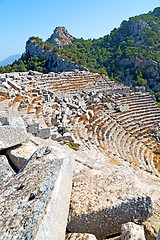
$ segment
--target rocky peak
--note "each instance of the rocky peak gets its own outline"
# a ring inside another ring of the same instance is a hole
[[[72,43],[73,39],[73,38],[68,32],[65,27],[56,27],[53,33],[47,41],[48,42],[58,47],[58,48],[62,48],[63,46],[67,44],[67,45]]]

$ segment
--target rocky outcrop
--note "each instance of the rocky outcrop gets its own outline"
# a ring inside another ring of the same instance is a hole
[[[65,27],[56,27],[56,30],[55,28],[54,32],[47,41],[48,42],[58,47],[58,48],[62,48],[64,45],[68,45],[72,43],[73,39],[73,38],[68,32]]]
[[[44,57],[48,59],[47,66],[48,69],[50,69],[50,71],[56,72],[71,71],[75,69],[82,71],[87,71],[87,68],[84,67],[80,65],[72,63],[73,62],[68,62],[59,55],[54,52],[55,51],[49,50],[51,51],[46,51],[43,46],[36,43],[34,39],[31,37],[26,43],[26,54],[28,54],[32,56],[36,56],[35,55],[41,58],[45,58]],[[71,43],[72,38],[64,28],[56,28],[53,35],[47,40],[48,42],[52,43],[57,46],[60,47],[65,46],[63,45]]]
[[[140,58],[134,57],[131,57],[127,58],[123,58],[123,59],[119,61],[119,67],[121,72],[120,75],[125,73],[125,77],[124,81],[123,81],[125,85],[131,85],[133,80],[135,80],[135,76],[132,71],[132,67],[133,68],[138,71],[141,71],[143,68],[143,75],[144,73],[147,77],[146,76],[148,86],[153,90],[155,91],[159,91],[160,90],[160,86],[158,80],[160,76],[158,66],[158,62],[153,60],[149,60],[145,59],[145,57]]]

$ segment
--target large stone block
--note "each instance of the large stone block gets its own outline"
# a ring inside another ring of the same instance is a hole
[[[39,128],[38,132],[34,135],[37,137],[39,137],[45,139],[49,138],[51,134],[50,133],[50,128]]]
[[[58,147],[52,146],[48,146],[36,151],[28,161],[23,169],[19,173],[12,177],[7,185],[3,186],[0,192],[0,235],[0,239],[6,240],[11,239],[15,239],[24,240],[28,239],[41,240],[64,240],[68,214],[72,184],[72,176],[74,160],[70,153],[59,146]]]
[[[144,223],[147,230],[155,229],[159,227],[158,219],[160,219],[159,214],[156,209],[156,218],[152,219],[152,214],[154,214],[154,205],[153,200],[158,203],[159,191],[157,192],[159,184],[152,181],[148,184],[145,183],[141,177],[139,177],[127,167],[113,166],[112,164],[108,164],[102,161],[90,161],[88,157],[86,161],[82,155],[81,159],[77,152],[76,160],[79,163],[77,168],[76,173],[73,179],[73,184],[68,225],[67,226],[68,231],[74,233],[74,232],[89,233],[94,234],[99,239],[115,234],[119,234],[121,231],[121,224],[128,222],[134,222],[140,224]],[[150,220],[148,224],[145,222]]]
[[[39,123],[31,123],[33,124],[28,124],[27,129],[27,131],[28,133],[37,134],[39,129]]]
[[[23,118],[13,118],[8,120],[8,125],[1,125],[0,128],[0,150],[1,150],[12,147],[16,145],[20,144],[26,141],[27,141],[28,137],[24,123],[22,119]]]

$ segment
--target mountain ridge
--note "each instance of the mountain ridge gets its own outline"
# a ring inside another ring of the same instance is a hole
[[[21,54],[14,54],[16,55],[12,55],[6,58],[1,61],[0,62],[0,66],[4,67],[6,65],[11,64],[16,60],[18,60],[21,56]]]
[[[85,40],[82,38],[78,39],[71,36],[64,27],[57,27],[52,35],[44,42],[39,37],[31,37],[26,44],[26,52],[20,61],[21,69],[34,70],[45,72],[57,70],[63,71],[63,67],[56,67],[60,64],[65,61],[65,71],[73,69],[80,65],[94,72],[108,75],[113,80],[122,82],[126,85],[133,87],[137,85],[140,86],[145,86],[151,92],[160,92],[160,33],[160,8],[158,7],[148,13],[129,18],[129,21],[123,20],[118,29],[116,28],[112,30],[110,34],[104,36],[98,39],[92,39]],[[38,61],[39,66],[37,68],[37,64],[32,63]],[[158,93],[158,98],[160,102],[160,93]],[[29,58],[32,64],[27,63]],[[14,70],[14,64],[10,67]],[[32,41],[32,47],[27,47],[31,44]],[[1,73],[5,70],[0,69]],[[24,63],[24,68],[21,67]],[[72,69],[70,67],[72,63]]]

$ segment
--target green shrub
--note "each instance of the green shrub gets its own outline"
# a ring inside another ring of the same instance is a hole
[[[74,150],[79,150],[79,144],[72,142],[71,142],[64,140],[63,143],[67,145]]]

